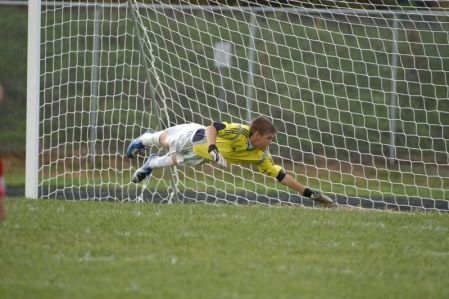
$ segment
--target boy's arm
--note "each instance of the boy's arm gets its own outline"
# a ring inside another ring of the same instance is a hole
[[[284,178],[280,181],[282,184],[295,190],[303,194],[303,196],[310,198],[315,201],[316,201],[325,206],[332,206],[334,203],[332,199],[325,195],[318,192],[313,191],[309,188],[307,188],[303,185],[297,181],[291,176],[289,174],[285,174]]]
[[[214,145],[216,144],[217,134],[218,134],[217,130],[213,125],[209,125],[206,129],[206,133],[207,141],[209,145],[214,144]]]
[[[208,151],[213,161],[215,161],[218,166],[222,168],[223,168],[227,167],[227,163],[223,156],[220,154],[216,145],[216,141],[218,132],[215,126],[211,125],[206,128],[206,135],[207,141],[209,145]]]
[[[306,188],[306,187],[294,179],[291,175],[287,174],[286,174],[284,178],[280,181],[282,184],[299,192],[302,194],[303,194]]]
[[[316,201],[325,206],[330,206],[334,204],[333,200],[327,196],[318,192],[312,190],[306,187],[284,171],[281,166],[274,164],[272,157],[268,154],[264,159],[259,165],[259,171],[268,175],[274,177],[282,184],[301,193],[305,197],[311,198],[312,200]]]

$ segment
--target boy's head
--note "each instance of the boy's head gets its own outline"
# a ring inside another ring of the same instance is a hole
[[[258,116],[252,120],[250,127],[250,141],[252,145],[264,151],[271,143],[277,132],[277,130],[271,120],[264,116]]]
[[[276,134],[277,130],[276,128],[270,119],[265,116],[261,115],[253,119],[250,126],[250,134],[252,135],[257,132],[264,134],[269,133]]]

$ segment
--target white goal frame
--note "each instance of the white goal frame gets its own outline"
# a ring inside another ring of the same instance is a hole
[[[27,103],[26,142],[26,166],[25,173],[26,177],[25,188],[25,196],[34,199],[38,199],[38,180],[39,176],[38,172],[39,166],[39,111],[40,81],[40,44],[41,22],[41,0],[29,1],[28,8],[28,34],[27,57]]]

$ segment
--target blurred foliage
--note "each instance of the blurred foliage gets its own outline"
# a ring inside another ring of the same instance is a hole
[[[0,84],[3,85],[5,94],[3,105],[0,106],[0,154],[7,152],[24,152],[25,144],[26,108],[26,85],[27,67],[26,63],[27,57],[27,6],[1,6],[0,8],[0,34],[1,38],[0,47]]]

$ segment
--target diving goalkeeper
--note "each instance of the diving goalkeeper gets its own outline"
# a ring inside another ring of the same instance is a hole
[[[273,123],[266,116],[259,116],[252,120],[249,126],[244,124],[220,122],[213,122],[209,127],[193,123],[174,126],[162,131],[155,132],[150,130],[132,141],[127,150],[127,156],[131,158],[135,157],[147,147],[154,146],[164,147],[168,151],[164,156],[150,155],[142,167],[136,170],[132,176],[132,181],[136,183],[140,182],[150,175],[153,169],[175,165],[186,166],[194,166],[211,161],[221,168],[226,168],[228,163],[245,164],[256,164],[260,172],[277,179],[281,183],[299,192],[303,195],[326,206],[332,205],[333,201],[327,196],[304,186],[283,170],[281,166],[275,165],[268,149],[277,132]]]

